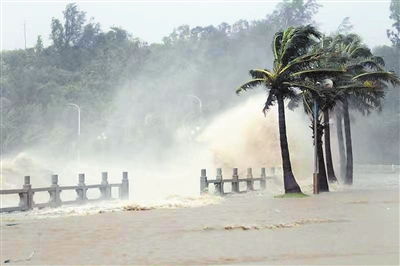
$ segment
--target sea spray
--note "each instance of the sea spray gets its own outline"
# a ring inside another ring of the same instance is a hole
[[[255,94],[236,106],[223,112],[199,126],[198,120],[186,123],[183,131],[181,127],[176,128],[176,141],[164,152],[168,155],[161,158],[156,155],[158,147],[153,147],[154,156],[147,154],[137,154],[133,157],[121,158],[110,153],[107,161],[99,161],[97,154],[93,151],[92,156],[83,158],[78,170],[74,161],[65,161],[61,156],[57,158],[44,157],[36,153],[33,149],[17,156],[18,160],[5,160],[3,166],[6,170],[2,176],[3,189],[20,187],[23,175],[32,175],[32,187],[48,186],[50,182],[50,174],[58,173],[60,185],[76,185],[79,172],[86,174],[86,184],[99,184],[102,171],[109,171],[109,182],[113,183],[120,182],[122,175],[122,171],[128,171],[130,183],[130,200],[139,201],[145,201],[150,204],[161,201],[171,195],[190,197],[199,196],[199,181],[200,169],[204,168],[208,169],[209,178],[213,178],[215,174],[215,168],[223,168],[223,176],[228,179],[232,174],[232,168],[237,167],[240,175],[244,176],[246,168],[252,167],[256,176],[262,167],[274,167],[278,169],[281,165],[281,158],[277,119],[277,111],[274,107],[264,116],[261,111],[266,97],[265,94]],[[286,122],[288,130],[288,138],[292,165],[295,176],[301,185],[309,186],[311,182],[312,164],[312,140],[307,118],[298,109],[294,112],[287,110],[286,115]],[[277,170],[277,175],[269,185],[274,195],[282,192],[282,174]],[[61,195],[62,200],[74,199],[76,195],[72,192],[63,191]],[[34,198],[42,202],[48,200],[48,195],[38,193]],[[95,198],[99,195],[99,191],[91,189],[88,193],[89,197]],[[190,133],[192,137],[188,138],[182,131]],[[128,151],[130,147],[119,147]],[[132,147],[132,153],[136,152]],[[3,203],[8,202],[4,198]]]
[[[279,138],[277,108],[273,107],[264,116],[261,111],[267,96],[261,94],[257,94],[249,98],[243,103],[223,113],[215,118],[204,130],[198,139],[210,150],[213,155],[213,162],[215,167],[222,167],[227,175],[231,174],[231,169],[235,167],[239,168],[241,176],[245,174],[246,168],[251,167],[256,171],[261,167],[265,167],[269,168],[273,167],[277,168],[281,167],[281,156]],[[286,121],[288,138],[292,167],[296,178],[301,182],[306,181],[312,175],[312,144],[311,131],[308,127],[309,123],[306,116],[301,113],[301,110],[292,111],[286,110]]]

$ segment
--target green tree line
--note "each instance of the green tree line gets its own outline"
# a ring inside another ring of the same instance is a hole
[[[246,78],[246,70],[255,66],[270,67],[274,56],[269,49],[275,32],[288,27],[313,23],[313,17],[318,11],[319,5],[314,1],[285,1],[279,4],[274,11],[261,20],[249,21],[241,20],[232,24],[222,23],[216,26],[199,27],[179,26],[160,43],[149,44],[135,37],[125,29],[115,27],[105,30],[93,20],[88,20],[85,12],[79,10],[77,4],[67,4],[61,18],[54,18],[49,23],[51,44],[45,48],[40,35],[35,46],[24,50],[2,51],[2,65],[3,73],[0,84],[2,109],[1,138],[1,147],[4,154],[14,153],[39,144],[66,152],[71,141],[75,139],[76,129],[74,111],[67,107],[67,103],[75,103],[82,107],[82,138],[87,146],[97,145],[93,137],[107,130],[112,117],[112,126],[122,129],[109,134],[110,146],[131,144],[139,150],[146,146],[146,141],[158,141],[161,148],[173,142],[174,129],[185,121],[188,112],[193,112],[188,95],[195,95],[202,100],[202,119],[207,119],[219,112],[241,101],[230,90]],[[380,134],[392,134],[394,126],[398,128],[398,121],[393,114],[396,110],[398,94],[393,97],[385,97],[382,114],[386,122],[382,124]],[[398,53],[398,46],[394,45],[375,48],[374,54],[384,57],[388,69],[399,70],[393,53]],[[123,119],[114,115],[119,109],[128,111],[122,113],[130,119]],[[396,38],[396,26],[387,31],[390,39]],[[393,143],[388,143],[383,149],[395,151]],[[129,101],[125,100],[119,102],[119,97],[129,97]],[[125,104],[136,108],[124,108]],[[399,142],[398,137],[393,140]]]

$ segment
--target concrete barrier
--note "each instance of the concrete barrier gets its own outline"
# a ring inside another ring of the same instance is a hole
[[[59,180],[58,175],[51,175],[51,187],[33,188],[30,181],[30,176],[24,176],[24,183],[22,189],[0,190],[0,195],[19,194],[19,206],[0,208],[0,212],[23,211],[31,210],[36,207],[38,208],[49,207],[57,207],[68,204],[82,204],[89,202],[104,200],[112,200],[111,187],[118,187],[119,191],[119,199],[129,199],[129,186],[128,173],[123,171],[121,183],[110,184],[108,181],[108,173],[103,171],[101,184],[89,185],[85,185],[85,174],[78,174],[78,185],[74,186],[59,186],[58,182]],[[42,192],[47,191],[50,196],[49,202],[37,204],[34,201],[34,196],[35,192]],[[67,190],[75,190],[77,194],[76,200],[68,201],[62,201],[60,196],[62,191],[66,191]],[[100,198],[96,199],[87,199],[87,189],[99,189],[101,194]]]
[[[213,183],[215,188],[214,190],[216,194],[222,195],[229,194],[224,192],[224,183],[231,183],[231,193],[240,193],[248,191],[252,191],[255,190],[254,186],[255,182],[259,182],[259,189],[264,190],[266,187],[266,179],[268,178],[266,174],[266,168],[261,168],[261,172],[260,177],[256,178],[253,177],[253,173],[252,168],[247,168],[247,177],[240,179],[238,173],[238,168],[233,168],[233,173],[231,179],[224,179],[222,173],[222,168],[217,168],[217,173],[215,179],[208,179],[206,169],[201,169],[200,182],[200,193],[202,194],[209,193],[209,185]],[[240,183],[245,181],[246,185],[246,191],[240,191]],[[271,169],[272,175],[276,174],[275,173],[275,169]]]

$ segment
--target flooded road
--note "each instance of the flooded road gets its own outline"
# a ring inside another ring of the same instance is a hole
[[[370,186],[364,182],[355,183],[354,188],[339,188],[333,192],[302,198],[287,199],[274,197],[269,193],[255,192],[230,196],[220,199],[216,197],[205,197],[207,204],[192,205],[150,209],[138,211],[127,204],[123,208],[99,210],[97,214],[75,216],[63,215],[50,219],[37,219],[32,216],[23,216],[15,214],[3,215],[1,227],[1,262],[8,260],[17,264],[155,264],[168,265],[185,264],[330,264],[360,264],[399,265],[399,204],[398,175],[385,176],[378,185]],[[192,200],[198,202],[201,198]]]

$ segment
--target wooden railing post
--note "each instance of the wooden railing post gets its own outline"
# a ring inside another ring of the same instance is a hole
[[[201,169],[200,184],[200,194],[203,194],[208,193],[208,184],[206,172],[206,169]]]
[[[223,183],[222,170],[221,168],[217,168],[216,183],[214,184],[215,186],[216,193],[220,194],[218,195],[223,195],[224,193]]]
[[[123,176],[120,189],[120,199],[125,200],[129,199],[129,187],[128,172],[122,172]]]
[[[85,182],[85,175],[86,174],[82,173],[78,175],[78,188],[76,189],[75,190],[77,194],[77,199],[78,203],[82,204],[83,203],[86,201],[87,201],[87,190]]]
[[[51,207],[57,207],[61,205],[60,191],[58,183],[58,175],[52,175],[51,178],[51,183],[52,181],[51,187],[52,189],[48,191],[50,195],[50,198],[49,203]]]
[[[239,180],[238,172],[238,168],[233,168],[232,183],[232,192],[239,193],[239,183],[238,178]]]
[[[33,200],[33,196],[34,192],[32,192],[32,188],[30,182],[30,176],[25,176],[24,179],[24,183],[23,188],[25,191],[26,192],[19,193],[20,200],[19,205],[23,210],[28,210],[32,209],[34,204]]]
[[[248,168],[247,171],[247,180],[246,182],[247,186],[247,190],[250,190],[248,191],[254,190],[254,182],[252,172],[252,168]]]
[[[264,190],[266,189],[266,170],[265,168],[261,168],[261,177],[260,184],[260,188]]]
[[[101,183],[102,187],[100,188],[101,194],[101,198],[104,199],[110,199],[111,195],[111,187],[109,186],[108,179],[108,173],[106,172],[102,172],[102,181]]]

